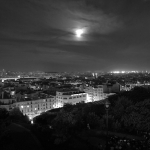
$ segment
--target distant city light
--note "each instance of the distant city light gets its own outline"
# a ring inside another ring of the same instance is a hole
[[[121,72],[119,71],[113,71],[113,73],[117,74]]]
[[[130,73],[139,73],[139,71],[111,71],[110,73],[118,74],[123,73],[121,74]]]

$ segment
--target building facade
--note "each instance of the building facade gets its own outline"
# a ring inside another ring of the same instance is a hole
[[[84,92],[73,90],[59,90],[61,91],[57,91],[56,94],[56,99],[54,104],[54,108],[56,108],[63,107],[65,103],[70,103],[74,105],[75,104],[82,102],[86,102],[86,100],[87,94]]]
[[[87,94],[86,102],[89,103],[87,102],[92,102],[102,100],[106,98],[106,95],[103,90],[103,85],[96,85],[92,86],[89,86],[84,88],[84,90]]]
[[[53,106],[55,99],[54,97],[49,97],[45,98],[41,98],[33,100],[32,99],[28,99],[21,101],[19,101],[14,104],[16,108],[17,106],[23,114],[28,116],[31,120],[32,119],[36,116],[41,114],[42,113],[47,111],[53,109]]]
[[[8,111],[12,110],[14,108],[14,104],[16,101],[16,99],[11,98],[9,99],[0,99],[0,108],[4,108]]]

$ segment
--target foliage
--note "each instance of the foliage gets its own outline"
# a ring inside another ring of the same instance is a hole
[[[119,121],[121,120],[121,118],[125,112],[126,108],[131,105],[132,105],[132,102],[127,98],[123,96],[121,97],[119,97],[115,104],[116,105],[112,108],[112,112],[111,112],[113,116],[114,114],[115,119]]]
[[[150,89],[147,89],[143,87],[136,87],[134,88],[130,91],[125,91],[121,92],[116,95],[113,95],[109,97],[109,101],[111,102],[111,106],[114,107],[116,102],[119,97],[125,97],[130,100],[133,102],[131,103],[137,104],[135,103],[140,102],[146,99],[150,99]]]
[[[128,132],[132,132],[136,130],[146,131],[150,131],[150,90],[142,87],[136,87],[130,91],[125,92],[121,92],[120,94],[113,96],[110,97],[109,100],[111,102],[111,106],[109,112],[113,117],[114,115],[114,121],[111,128],[117,131],[117,126],[119,126],[118,129],[120,131],[122,130]]]
[[[9,119],[8,121],[9,113],[6,109],[1,108],[3,109],[0,109],[0,135],[4,132],[6,132],[4,131],[8,128],[7,127],[10,123]]]
[[[150,119],[150,100],[148,99],[146,100],[142,101],[144,102],[139,102],[134,105],[129,106],[126,110],[126,113],[122,116],[122,120],[124,124],[125,127],[129,129],[131,130],[129,131],[135,130],[139,130],[150,131],[150,125],[149,127],[150,123],[149,125]]]
[[[70,112],[61,111],[52,122],[52,125],[56,132],[60,134],[67,134],[69,133],[69,129],[70,129],[74,126],[75,122],[76,122],[72,113]]]
[[[12,109],[9,113],[9,118],[12,122],[19,123],[19,122],[22,123],[29,123],[30,122],[28,117],[26,115],[24,116],[20,110],[19,108],[16,108]]]
[[[87,115],[86,121],[88,125],[89,123],[90,127],[90,128],[94,129],[92,128],[98,128],[100,125],[100,119],[95,113],[91,112]]]
[[[35,124],[43,125],[47,125],[47,124],[51,125],[52,120],[56,117],[56,114],[54,114],[44,113],[34,118],[33,120]]]
[[[73,105],[70,103],[65,103],[63,109],[63,110],[68,112],[72,111]]]
[[[6,109],[2,108],[0,110],[0,120],[2,120],[6,119],[9,115],[9,113]]]
[[[114,131],[120,132],[121,130],[121,123],[117,120],[113,122],[112,127]]]

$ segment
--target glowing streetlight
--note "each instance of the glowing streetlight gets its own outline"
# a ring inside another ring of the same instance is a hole
[[[75,32],[77,37],[81,37],[81,36],[83,33],[83,29],[77,29]]]

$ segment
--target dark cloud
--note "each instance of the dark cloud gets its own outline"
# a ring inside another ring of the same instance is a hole
[[[150,38],[150,21],[149,17],[150,13],[150,2],[143,0],[66,0],[12,0],[0,0],[0,59],[0,68],[24,70],[26,71],[31,70],[55,71],[80,70],[107,70],[116,68],[129,69],[138,68],[136,69],[149,68],[149,50],[150,46],[149,42]],[[75,30],[79,28],[85,31],[81,38],[77,38],[75,35]]]

